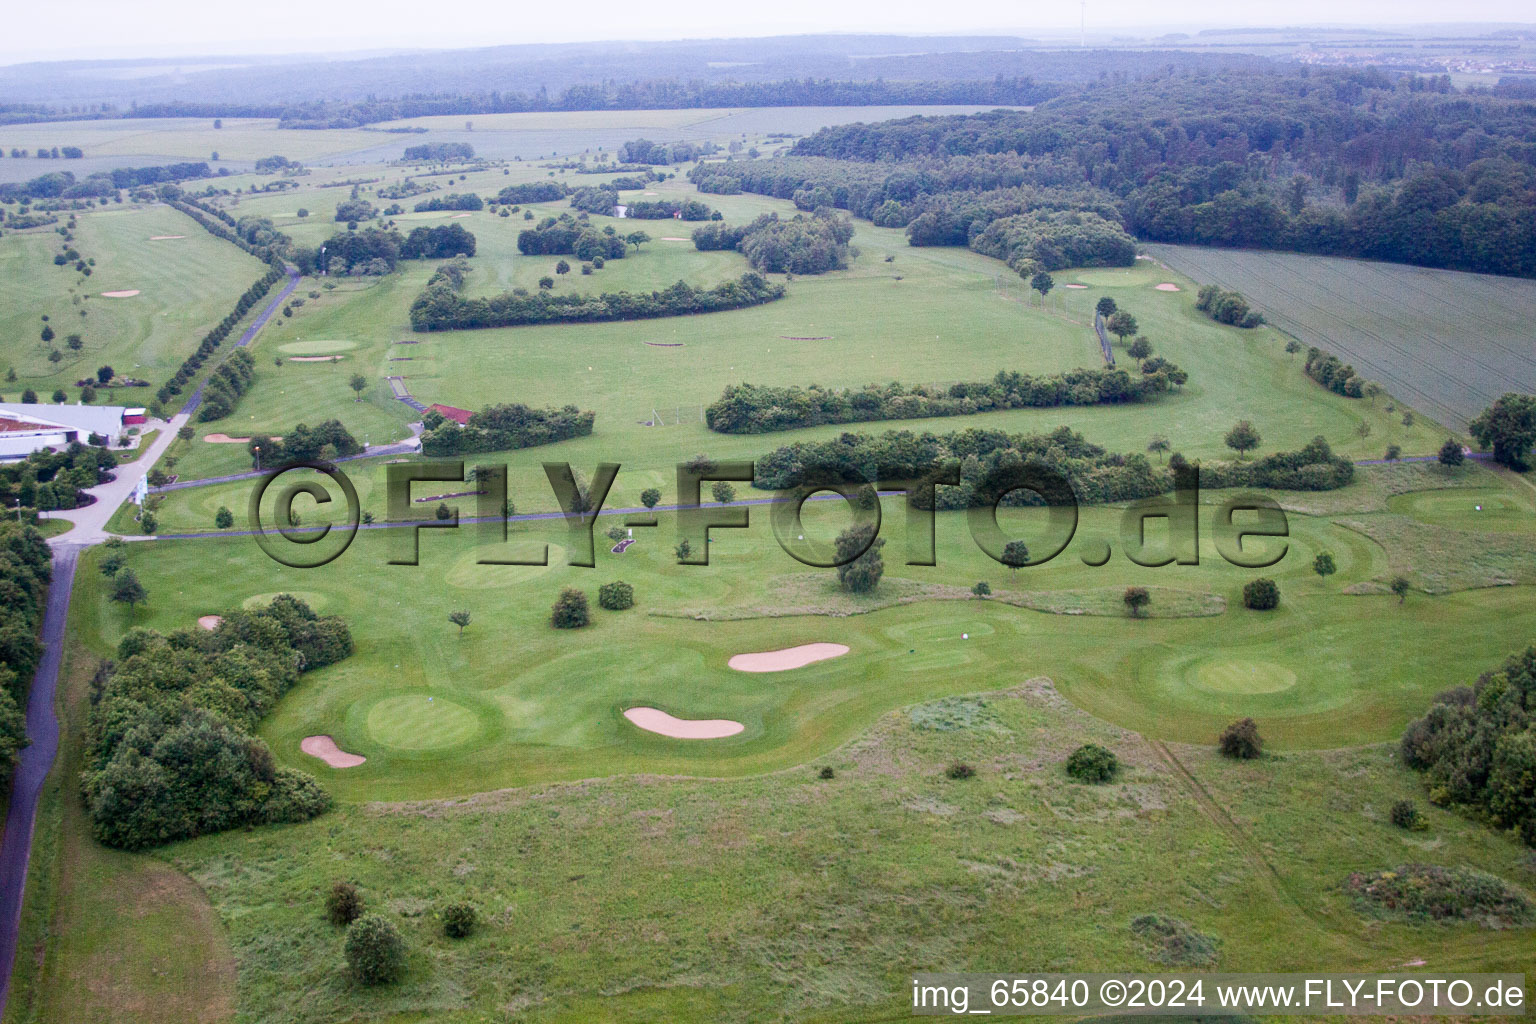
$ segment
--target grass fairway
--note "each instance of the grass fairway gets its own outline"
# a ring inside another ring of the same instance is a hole
[[[124,389],[98,395],[98,401],[141,406],[197,346],[203,335],[231,311],[237,298],[267,269],[259,261],[204,231],[196,222],[167,206],[138,208],[109,207],[79,214],[74,245],[82,256],[97,260],[90,278],[51,262],[63,241],[49,229],[6,233],[0,240],[0,364],[15,371],[19,380],[4,387],[8,398],[30,386],[45,401],[55,388],[63,388],[74,401],[76,379],[93,376],[100,365],[111,365],[119,375],[149,380],[152,387]],[[56,337],[51,344],[40,341],[41,316],[47,314]],[[104,298],[102,291],[139,290],[132,298]],[[71,333],[81,334],[83,346],[77,353],[65,344]],[[64,358],[54,363],[47,357],[55,348]],[[155,235],[184,235],[175,239],[151,241]]]

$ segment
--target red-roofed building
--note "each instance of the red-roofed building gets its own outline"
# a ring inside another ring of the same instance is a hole
[[[429,411],[435,411],[445,418],[453,421],[462,426],[467,424],[473,413],[468,410],[440,404],[434,404],[429,407]]]

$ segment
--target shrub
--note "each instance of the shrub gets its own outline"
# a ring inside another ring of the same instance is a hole
[[[389,921],[379,915],[368,915],[359,918],[348,927],[344,950],[347,962],[356,979],[362,984],[371,986],[389,983],[396,980],[404,973],[405,965],[404,945],[397,928]]]
[[[1440,465],[1450,468],[1461,466],[1464,462],[1464,455],[1461,444],[1453,438],[1447,438],[1439,450],[1437,457]]]
[[[1131,617],[1140,617],[1151,600],[1151,596],[1147,588],[1139,586],[1131,586],[1126,588],[1123,597],[1123,601]]]
[[[842,563],[837,566],[839,582],[845,590],[854,593],[867,593],[875,589],[883,575],[884,565],[880,550],[886,541],[875,535],[875,526],[860,523],[849,528],[837,537],[835,544],[837,559]]]
[[[991,594],[992,591],[990,585],[985,581],[979,581],[971,588],[974,596],[984,598]]]
[[[961,762],[954,762],[947,767],[945,771],[946,777],[953,780],[963,780],[973,778],[976,774],[976,769],[971,765]]]
[[[1152,958],[1164,963],[1184,966],[1209,965],[1216,961],[1218,940],[1195,930],[1185,922],[1157,914],[1146,914],[1132,920],[1131,931],[1152,946]]]
[[[327,895],[325,903],[326,917],[333,925],[342,926],[349,925],[361,916],[364,909],[364,902],[358,889],[352,883],[344,881],[336,881]]]
[[[634,595],[633,588],[630,584],[620,581],[614,581],[600,586],[598,596],[600,606],[607,610],[619,611],[631,608],[634,603]]]
[[[1245,607],[1254,610],[1272,610],[1277,607],[1280,601],[1280,592],[1278,586],[1272,579],[1260,577],[1245,585],[1243,591],[1243,602]]]
[[[1072,752],[1066,762],[1066,770],[1069,776],[1079,781],[1096,784],[1106,782],[1113,778],[1119,768],[1118,759],[1112,751],[1096,744],[1085,744]]]
[[[1228,757],[1245,760],[1258,758],[1262,752],[1262,740],[1258,732],[1256,722],[1251,718],[1245,718],[1229,725],[1219,736],[1219,748],[1221,753]]]
[[[1384,917],[1439,920],[1479,920],[1495,926],[1521,925],[1533,919],[1533,908],[1528,899],[1497,877],[1465,867],[1448,868],[1418,864],[1404,864],[1387,871],[1350,874],[1344,886],[1362,909]]]
[[[835,770],[830,766],[823,766],[818,773],[818,778],[825,780],[829,780],[835,778]]]
[[[1427,829],[1428,823],[1413,800],[1404,799],[1394,802],[1390,811],[1390,820],[1395,826],[1410,831],[1421,831]]]
[[[589,623],[589,612],[588,603],[585,593],[575,588],[564,588],[552,607],[551,618],[551,626],[560,629],[572,629],[586,627]]]
[[[234,520],[232,512],[226,507],[222,506],[216,511],[215,522],[215,526],[221,530],[231,528],[234,524]]]
[[[467,937],[471,934],[478,922],[478,915],[474,906],[466,902],[456,902],[446,906],[442,912],[444,933],[448,938],[459,939]]]

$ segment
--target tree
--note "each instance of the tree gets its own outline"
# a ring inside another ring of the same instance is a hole
[[[83,337],[79,334],[69,334],[66,338],[66,347],[72,351],[79,352],[83,347]]]
[[[714,500],[721,504],[727,504],[734,500],[736,493],[734,488],[728,481],[715,481],[711,489],[711,493]]]
[[[105,577],[112,578],[125,566],[125,556],[119,551],[111,551],[101,559],[99,566],[100,571]]]
[[[38,396],[35,390],[29,388],[23,390],[21,401],[24,404],[38,404]]]
[[[328,921],[338,927],[349,925],[361,916],[364,910],[364,901],[357,887],[350,882],[338,880],[334,882],[326,897],[325,906],[325,914]]]
[[[1171,446],[1167,438],[1157,434],[1151,441],[1147,447],[1147,452],[1159,454],[1161,462]]]
[[[1284,349],[1287,354],[1293,357],[1298,352],[1303,348],[1300,342],[1293,338],[1287,342]]]
[[[1220,735],[1218,743],[1221,754],[1231,758],[1245,760],[1256,759],[1261,755],[1263,743],[1258,731],[1256,723],[1252,718],[1245,718],[1229,725]]]
[[[437,521],[446,521],[453,518],[453,510],[444,502],[440,502],[435,510],[435,517]]]
[[[538,288],[545,290],[553,289],[555,283],[553,278],[547,275],[540,278],[538,282]]]
[[[1065,767],[1069,776],[1080,781],[1092,784],[1098,784],[1110,781],[1119,769],[1118,759],[1113,752],[1097,744],[1085,744],[1072,752],[1067,759]]]
[[[231,510],[226,507],[222,506],[216,511],[215,522],[216,528],[222,530],[231,528],[234,524],[234,518]]]
[[[655,488],[647,488],[641,492],[640,499],[643,505],[648,509],[654,509],[661,499],[661,492]]]
[[[550,624],[556,629],[573,629],[585,627],[589,624],[589,608],[585,593],[575,588],[563,588],[552,607]]]
[[[153,512],[146,510],[141,513],[139,522],[141,530],[145,535],[152,535],[157,531],[158,523],[157,518]]]
[[[459,636],[462,636],[463,630],[470,624],[471,618],[471,613],[466,610],[451,611],[447,619],[453,624],[457,626],[459,630]]]
[[[45,324],[41,330],[40,337],[43,342],[50,342],[54,339],[55,335],[51,325]]]
[[[56,404],[62,404],[67,402],[67,394],[61,389],[56,389],[51,396],[51,401]]]
[[[458,939],[467,937],[473,932],[478,920],[477,912],[474,906],[466,902],[456,902],[445,907],[442,913],[444,933],[447,938]]]
[[[1363,420],[1356,426],[1355,431],[1362,441],[1369,437],[1372,431],[1371,425],[1367,422]]]
[[[194,428],[189,425],[184,425],[178,429],[177,436],[180,440],[187,441],[191,441],[195,435]]]
[[[990,585],[985,581],[979,581],[971,588],[973,595],[979,598],[985,598],[992,593]]]
[[[1153,350],[1150,341],[1144,336],[1138,336],[1128,348],[1128,355],[1139,361],[1144,360],[1151,356]]]
[[[1151,596],[1147,588],[1140,586],[1131,586],[1126,588],[1123,595],[1123,601],[1131,617],[1141,617],[1144,613],[1145,608],[1150,604]]]
[[[115,376],[115,370],[109,365],[104,365],[96,370],[96,377],[99,385],[105,385],[111,382]]]
[[[122,568],[114,575],[109,597],[113,602],[126,603],[133,609],[140,603],[147,601],[147,592],[131,568]]]
[[[838,562],[837,571],[840,585],[846,590],[853,593],[869,593],[875,589],[883,575],[884,565],[880,550],[884,546],[885,540],[876,536],[876,527],[865,523],[852,526],[840,533],[835,542],[836,557]]]
[[[1103,296],[1098,300],[1095,308],[1096,314],[1107,318],[1113,315],[1117,310],[1117,305],[1114,299],[1109,296]]]
[[[1006,543],[1002,553],[1002,563],[1010,568],[1010,578],[1016,578],[1017,570],[1029,562],[1029,553],[1026,543],[1021,540],[1014,540]]]
[[[1241,460],[1246,452],[1257,447],[1261,441],[1260,435],[1250,422],[1246,420],[1239,420],[1225,437],[1225,444],[1237,452]]]
[[[634,606],[634,591],[631,585],[622,581],[613,581],[600,586],[598,596],[599,605],[606,610],[619,611],[626,610]]]
[[[1278,586],[1272,579],[1261,577],[1251,581],[1243,587],[1243,600],[1245,607],[1254,610],[1272,610],[1277,607],[1280,601],[1280,592]]]
[[[1518,472],[1524,472],[1530,468],[1529,454],[1536,443],[1536,396],[1506,393],[1469,425],[1469,431],[1482,448],[1492,448],[1495,461]]]
[[[1406,576],[1398,575],[1393,578],[1389,585],[1391,592],[1395,595],[1399,597],[1399,604],[1405,603],[1407,596],[1411,589],[1411,582]]]
[[[1398,444],[1393,444],[1388,446],[1385,453],[1385,460],[1389,462],[1395,462],[1400,460],[1402,456],[1402,449]]]
[[[1440,448],[1437,457],[1440,465],[1447,468],[1454,468],[1463,465],[1465,456],[1460,443],[1453,438],[1447,438]]]
[[[1313,564],[1313,571],[1321,578],[1325,579],[1336,572],[1337,568],[1334,557],[1328,552],[1321,552],[1315,558]]]
[[[556,274],[560,275],[564,275],[569,273],[571,269],[570,265],[567,261],[563,260],[558,261],[555,267]]]
[[[368,387],[368,379],[363,375],[358,373],[352,375],[349,380],[349,387],[354,391],[355,395],[354,401],[360,401],[362,392]]]
[[[635,231],[630,233],[625,237],[625,241],[632,246],[638,251],[641,245],[652,240],[646,231]]]
[[[355,920],[348,928],[344,948],[346,960],[354,976],[361,984],[372,986],[393,982],[403,975],[405,968],[404,943],[396,927],[388,920],[378,915],[366,915]]]
[[[1136,320],[1133,315],[1120,309],[1107,318],[1106,327],[1109,332],[1115,334],[1123,344],[1126,337],[1136,334],[1139,328]]]
[[[1053,277],[1047,272],[1042,270],[1036,273],[1030,278],[1029,285],[1031,289],[1037,291],[1041,297],[1042,309],[1047,295],[1054,287]]]
[[[677,559],[680,563],[685,561],[691,556],[691,543],[684,537],[675,547],[675,554]]]

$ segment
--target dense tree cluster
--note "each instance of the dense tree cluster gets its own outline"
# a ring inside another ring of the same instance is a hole
[[[334,220],[339,223],[354,223],[372,220],[377,214],[377,210],[370,201],[359,198],[352,198],[337,204]]]
[[[1304,366],[1304,373],[1329,390],[1346,397],[1359,398],[1364,396],[1367,382],[1357,374],[1352,365],[1343,363],[1337,356],[1313,346],[1309,348]]]
[[[374,228],[367,228],[360,231],[339,232],[327,239],[321,250],[295,250],[291,256],[304,274],[318,273],[336,276],[382,276],[394,271],[401,257],[402,237],[397,231]]]
[[[618,159],[624,164],[652,165],[676,164],[691,161],[716,151],[719,146],[709,142],[676,142],[669,144],[658,144],[642,138],[623,143],[618,152]]]
[[[46,511],[77,508],[89,500],[84,491],[108,480],[117,463],[115,455],[108,448],[74,442],[60,451],[38,451],[19,461],[10,461],[0,465],[0,505],[14,508],[20,506]]]
[[[1135,376],[1123,369],[1078,369],[1061,374],[1037,376],[1007,371],[998,373],[991,381],[961,382],[944,387],[905,386],[899,383],[872,384],[856,389],[839,390],[800,386],[775,387],[745,384],[727,386],[721,397],[704,411],[709,428],[722,433],[760,433],[830,424],[941,417],[1011,409],[1123,403],[1148,400],[1187,380],[1187,375],[1172,363],[1160,362],[1155,371]]]
[[[1265,323],[1262,315],[1251,308],[1249,303],[1239,292],[1226,290],[1209,283],[1198,290],[1195,308],[1217,322],[1243,328],[1255,328]]]
[[[275,468],[286,464],[324,459],[329,460],[361,453],[365,448],[337,419],[331,419],[311,427],[301,423],[283,433],[281,442],[268,435],[253,436],[246,446],[256,468]]]
[[[704,251],[734,249],[741,252],[757,270],[767,273],[814,274],[847,267],[850,253],[848,244],[853,234],[852,223],[824,207],[812,216],[800,215],[782,221],[776,213],[763,215],[744,226],[729,226],[721,223],[706,225],[693,231],[692,238],[697,250]]]
[[[206,162],[187,162],[135,168],[121,168],[92,174],[80,180],[70,171],[51,172],[21,183],[0,183],[0,203],[57,198],[70,199],[114,196],[119,190],[210,177],[214,174]]]
[[[320,617],[295,597],[280,595],[265,608],[228,610],[216,630],[189,628],[166,634],[134,628],[120,642],[115,663],[104,663],[92,684],[81,786],[96,839],[107,845],[133,850],[249,824],[303,821],[327,809],[330,799],[309,774],[276,767],[266,744],[253,734],[258,722],[304,673],[349,657],[354,646],[346,623],[335,616]]]
[[[38,636],[44,609],[45,591],[51,577],[51,557],[44,539],[35,529],[9,521],[0,522],[0,791],[8,791],[17,756],[27,744],[23,707],[42,649]]]
[[[284,273],[275,265],[268,272],[247,290],[236,303],[234,310],[206,334],[193,354],[186,359],[169,381],[158,389],[155,401],[162,406],[180,393],[193,380],[200,368],[236,327],[248,311],[267,294],[272,285],[283,279]]]
[[[472,416],[463,428],[448,419],[422,437],[423,454],[436,457],[527,448],[591,435],[596,415],[570,404],[560,409],[548,408],[541,410],[517,403],[488,406]]]
[[[476,240],[474,235],[459,224],[413,228],[400,247],[399,253],[400,259],[445,259],[461,256],[470,257],[476,254]]]
[[[638,200],[626,205],[625,216],[632,219],[653,220],[675,218],[690,221],[720,220],[720,214],[703,202],[693,199],[676,200],[666,199]]]
[[[436,197],[415,204],[414,212],[445,211],[478,211],[484,209],[484,201],[477,193],[453,193]]]
[[[249,388],[254,381],[255,373],[254,361],[246,350],[237,348],[230,355],[209,377],[203,389],[202,401],[198,409],[198,419],[205,422],[221,418],[232,412],[239,399]]]
[[[407,162],[443,163],[472,160],[475,155],[474,147],[467,143],[438,143],[413,146],[405,148],[402,159]]]
[[[1530,469],[1531,453],[1536,444],[1536,396],[1507,393],[1469,424],[1469,431],[1482,447],[1493,450],[1494,460],[1519,472]]]
[[[301,164],[280,154],[257,159],[254,163],[254,168],[257,174],[271,174],[280,173],[287,170],[300,168]]]
[[[555,201],[562,199],[568,194],[568,187],[561,183],[550,181],[518,184],[505,187],[498,192],[496,202],[501,205],[515,205]]]
[[[570,204],[573,209],[589,214],[603,216],[612,216],[618,203],[617,190],[607,185],[585,186],[575,189],[570,196]]]
[[[592,295],[553,295],[543,290],[533,295],[520,290],[484,298],[466,298],[460,293],[465,271],[461,264],[442,266],[410,307],[412,329],[417,332],[515,326],[550,323],[620,321],[695,314],[743,308],[783,298],[786,289],[750,271],[739,279],[708,289],[696,289],[681,280],[667,289],[646,294],[621,292]]]
[[[583,218],[578,219],[567,213],[557,218],[548,216],[534,227],[520,232],[517,241],[518,250],[525,255],[574,255],[584,261],[600,256],[606,260],[624,258],[627,252],[627,244],[611,225],[599,231]]]
[[[1037,210],[994,219],[984,229],[969,239],[970,248],[980,253],[1002,260],[1023,277],[1029,277],[1041,271],[1058,270],[1072,267],[1131,266],[1135,258],[1135,243],[1116,220],[1108,220],[1096,213],[1076,210],[1058,211]]]
[[[1459,686],[1437,696],[1424,717],[1410,724],[1402,737],[1401,751],[1404,763],[1425,774],[1432,802],[1471,810],[1496,827],[1515,831],[1526,845],[1536,846],[1536,646],[1509,657],[1499,669],[1482,674],[1473,686]]]

